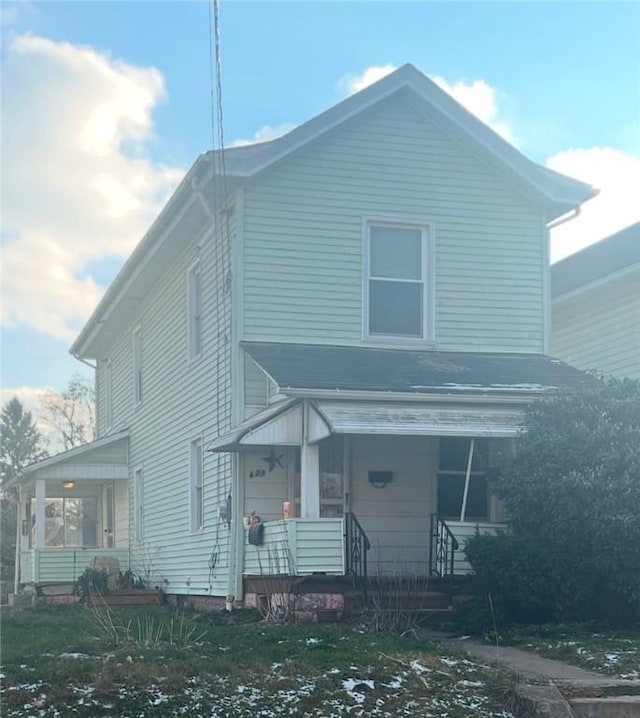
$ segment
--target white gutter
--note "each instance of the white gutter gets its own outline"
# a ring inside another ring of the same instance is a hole
[[[550,230],[555,228],[571,220],[576,218],[580,215],[581,211],[581,206],[578,206],[551,222],[547,224],[547,228]]]
[[[346,390],[290,389],[280,387],[280,392],[290,398],[296,398],[373,401],[394,401],[458,403],[462,401],[472,403],[508,403],[521,404],[528,401],[535,396],[544,395],[558,387],[551,386],[538,390],[509,390],[497,388],[487,389],[487,394],[476,394],[468,395],[462,390],[457,390],[457,394],[425,393],[383,392]],[[466,391],[473,390],[470,386]]]

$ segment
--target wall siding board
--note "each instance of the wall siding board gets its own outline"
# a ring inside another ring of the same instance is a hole
[[[393,99],[351,121],[249,182],[245,188],[244,339],[259,341],[317,341],[360,344],[362,331],[362,219],[367,214],[434,220],[436,232],[435,255],[436,278],[435,321],[437,348],[540,352],[543,347],[543,227],[540,210],[508,186],[503,180],[402,99]]]
[[[592,369],[622,377],[640,378],[640,270],[629,274],[560,302],[555,302],[552,317],[552,351],[554,355],[582,369]]]
[[[189,448],[191,440],[202,436],[205,444],[231,427],[231,363],[230,242],[235,232],[235,217],[231,218],[230,237],[222,229],[216,238],[209,236],[198,244],[203,235],[189,237],[177,236],[169,240],[184,243],[184,250],[175,263],[157,282],[131,320],[130,327],[140,325],[142,333],[143,375],[143,402],[134,407],[132,379],[131,329],[121,335],[110,354],[112,361],[113,431],[126,426],[130,431],[130,472],[139,466],[143,471],[144,493],[144,534],[142,543],[132,545],[132,564],[139,572],[148,573],[170,593],[226,595],[228,588],[228,554],[230,530],[220,519],[219,511],[232,487],[230,455],[205,453],[203,477],[204,511],[204,529],[196,534],[190,531]],[[199,255],[202,268],[202,355],[190,363],[187,350],[187,269]],[[131,477],[127,500],[132,512],[133,501]]]

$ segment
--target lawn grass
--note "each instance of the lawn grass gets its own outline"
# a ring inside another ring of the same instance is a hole
[[[2,633],[3,713],[7,718],[34,716],[77,716],[81,718],[112,716],[143,718],[182,716],[241,717],[310,716],[447,716],[453,718],[511,716],[508,710],[512,677],[469,660],[462,655],[447,654],[431,643],[412,637],[399,638],[343,626],[284,626],[250,622],[255,617],[247,613],[177,615],[168,609],[102,612],[98,617],[87,608],[59,608],[27,611],[4,616]]]
[[[499,641],[504,645],[513,645],[535,652],[546,657],[560,660],[598,672],[619,678],[640,679],[640,629],[619,630],[594,624],[558,624],[554,625],[526,626],[512,627],[500,630]]]

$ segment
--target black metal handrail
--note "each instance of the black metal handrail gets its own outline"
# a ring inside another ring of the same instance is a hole
[[[429,563],[429,574],[444,577],[454,575],[454,570],[455,553],[459,548],[459,544],[453,533],[445,521],[434,512],[431,516],[431,541]]]
[[[367,571],[367,553],[371,547],[369,540],[361,525],[353,512],[347,512],[345,515],[345,535],[346,557],[346,574],[353,576],[355,582],[362,592],[363,600],[366,606],[367,600],[368,576]]]

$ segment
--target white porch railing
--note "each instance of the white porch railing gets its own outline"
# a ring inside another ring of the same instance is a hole
[[[21,552],[21,583],[38,583],[42,582],[59,583],[73,582],[90,564],[94,557],[117,558],[120,564],[120,570],[125,571],[129,566],[129,547],[104,549],[98,548],[61,548],[35,549]]]
[[[264,540],[262,545],[256,546],[248,542],[248,531],[245,529],[244,562],[244,575],[289,575],[302,576],[314,573],[324,573],[330,575],[344,575],[346,571],[344,537],[344,518],[322,518],[318,519],[293,519],[264,522]]]

